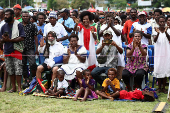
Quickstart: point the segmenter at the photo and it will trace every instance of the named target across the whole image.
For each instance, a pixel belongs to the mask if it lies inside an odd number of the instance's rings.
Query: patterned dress
[[[127,59],[127,63],[125,67],[125,69],[126,69],[133,74],[138,70],[140,69],[144,69],[147,73],[148,67],[148,66],[146,62],[146,58],[144,55],[143,57],[139,49],[140,48],[135,48],[134,53],[133,51],[132,57],[131,57]],[[130,43],[127,47],[127,49],[132,49],[133,45],[131,44]],[[144,44],[141,45],[143,49],[147,48],[148,47]]]

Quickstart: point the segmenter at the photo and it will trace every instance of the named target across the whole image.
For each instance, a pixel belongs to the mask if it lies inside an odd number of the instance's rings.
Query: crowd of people
[[[153,76],[157,78],[158,84],[157,92],[168,93],[165,88],[167,77],[170,77],[170,66],[168,62],[170,59],[170,13],[163,13],[160,9],[156,9],[152,12],[147,13],[146,11],[139,12],[135,9],[132,9],[128,12],[105,12],[99,11],[92,13],[88,11],[83,11],[73,10],[71,13],[68,9],[64,8],[58,11],[52,11],[48,13],[47,11],[41,12],[34,11],[32,12],[22,11],[21,5],[17,4],[11,9],[0,9],[0,52],[3,57],[0,60],[1,64],[0,69],[4,71],[3,86],[0,90],[0,92],[6,91],[7,78],[9,74],[11,80],[12,88],[7,92],[12,93],[18,91],[18,92],[22,91],[22,88],[29,87],[29,84],[32,78],[36,76],[37,81],[42,79],[42,73],[46,71],[50,71],[52,78],[52,84],[46,92],[45,94],[57,96],[65,95],[69,86],[75,89],[78,85],[79,89],[76,94],[74,99],[75,101],[80,97],[84,98],[80,101],[84,101],[88,98],[98,98],[98,94],[101,98],[105,98],[113,100],[114,98],[127,99],[137,99],[141,100],[154,101],[153,92],[144,91],[140,91],[143,78],[148,73],[149,67],[147,62],[148,50],[148,45],[154,45],[154,69]],[[132,91],[132,87],[130,85],[130,77],[134,76],[134,88],[139,88],[132,92],[126,92],[128,91]],[[120,84],[121,79],[123,80],[127,87],[126,91],[121,89]],[[102,89],[95,92],[95,88],[94,87],[97,82],[101,85]],[[105,79],[100,75],[104,73],[108,76]],[[121,47],[123,42],[127,47],[125,48]],[[38,60],[38,66],[36,62],[37,57],[39,61]],[[17,91],[16,82],[17,81],[18,89]],[[29,70],[28,68],[27,61],[29,64]],[[24,82],[21,84],[22,78]],[[126,60],[125,58],[125,54],[126,52]],[[31,72],[31,77],[29,76]]]

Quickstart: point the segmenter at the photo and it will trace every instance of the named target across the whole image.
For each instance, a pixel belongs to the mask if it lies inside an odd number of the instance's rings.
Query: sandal
[[[168,91],[166,89],[162,88],[162,92],[165,94],[168,94]]]
[[[13,93],[17,91],[12,89],[6,92],[8,92],[9,93]]]

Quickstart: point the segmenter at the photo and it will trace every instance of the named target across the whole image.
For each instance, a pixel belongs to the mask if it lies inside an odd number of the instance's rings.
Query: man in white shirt
[[[57,38],[57,42],[63,43],[61,42],[67,39],[68,39],[67,31],[66,31],[64,27],[61,23],[57,22],[57,17],[56,12],[50,12],[49,17],[49,22],[51,23],[46,24],[44,28],[44,32],[43,37],[46,37],[48,32],[50,31],[54,31],[56,34]]]
[[[53,74],[52,76],[52,84],[53,82],[57,75],[57,71],[53,72],[53,70],[59,70],[57,69],[61,66],[59,65],[55,66],[56,62],[55,63],[55,58],[58,58],[63,55],[64,49],[63,45],[55,40],[57,39],[56,34],[54,31],[50,31],[47,35],[46,41],[47,41],[45,45],[44,40],[44,38],[40,39],[40,44],[38,48],[39,53],[44,53],[45,60],[43,64],[38,66],[37,69],[36,73],[36,77],[37,81],[39,79],[41,79],[41,73],[44,71],[50,71],[52,69]],[[51,89],[53,85],[51,84]]]
[[[4,19],[5,15],[5,13],[3,9],[0,9],[0,30],[1,28],[5,23]]]
[[[150,44],[149,43],[148,39],[151,39],[152,29],[151,24],[146,22],[146,16],[145,12],[139,12],[138,14],[139,18],[139,22],[134,22],[132,25],[129,35],[129,37],[132,37],[134,31],[137,30],[142,31],[143,35],[142,40],[141,38],[141,43],[146,45]]]

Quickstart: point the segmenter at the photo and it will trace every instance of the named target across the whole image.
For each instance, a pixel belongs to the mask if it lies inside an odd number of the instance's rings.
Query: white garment
[[[114,40],[118,46],[122,48],[122,44],[121,35],[119,36],[118,37],[110,26],[109,28],[107,29],[111,31],[113,36],[112,38],[113,42]],[[125,66],[124,55],[119,53],[118,54],[118,66],[126,67]],[[122,26],[118,24],[119,25],[115,25],[114,27],[121,32],[122,30]],[[101,31],[105,29],[107,26],[107,24],[103,24],[101,27]],[[102,43],[102,39],[103,41],[104,39],[102,36],[100,39],[100,43]]]
[[[1,29],[1,28],[5,23],[4,19],[3,21],[0,21],[0,31]]]
[[[49,50],[49,58],[46,58],[44,62],[45,63],[51,67],[53,67],[55,63],[54,59],[52,58],[57,57],[63,55],[64,49],[63,45],[61,43],[57,42],[53,45],[50,45]],[[39,44],[38,49],[39,53],[44,53],[45,45],[42,47],[41,48]]]
[[[69,86],[67,81],[64,79],[63,81],[59,81],[58,79],[58,85],[57,90],[61,89],[59,88],[64,88],[66,93],[69,92],[67,90],[68,86]]]
[[[89,51],[90,53],[88,59],[88,66],[91,66],[96,65],[97,67],[98,63],[96,57],[95,45],[95,41],[91,32],[90,30],[90,36]],[[84,29],[82,28],[78,35],[79,38],[78,43],[80,45],[84,46]]]
[[[20,22],[18,20],[14,20],[13,26],[12,29],[12,34],[11,39],[13,39],[18,38],[19,34],[18,25]]]
[[[74,53],[71,53],[68,63],[69,64],[63,64],[59,70],[61,70],[65,71],[66,74],[65,74],[64,78],[67,80],[71,80],[75,78],[76,72],[76,71],[80,71],[81,73],[85,68],[86,70],[88,66],[86,62],[84,63],[80,62],[80,61],[76,56]],[[83,46],[78,50],[77,54],[80,55],[86,55],[87,53],[87,51],[85,47]],[[67,52],[68,48],[65,48],[64,53],[64,55],[67,55]]]
[[[56,33],[57,37],[57,38],[61,38],[67,35],[67,33],[64,27],[61,23],[57,22],[56,22],[55,26],[52,26],[51,23],[46,24],[44,27],[44,32],[43,36],[46,37],[49,31],[54,31]],[[62,41],[59,42],[62,43]]]
[[[154,77],[159,78],[170,77],[170,62],[169,64],[170,58],[170,45],[169,41],[166,36],[165,32],[163,33],[159,32],[161,33],[159,35],[157,41],[154,45]],[[157,35],[158,34],[154,31],[153,35]],[[168,33],[170,33],[170,29],[168,29]]]

